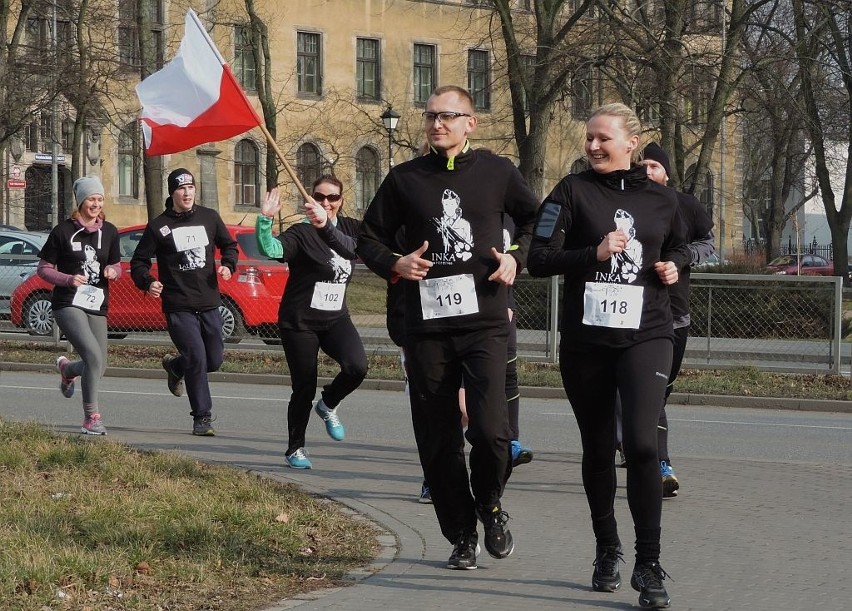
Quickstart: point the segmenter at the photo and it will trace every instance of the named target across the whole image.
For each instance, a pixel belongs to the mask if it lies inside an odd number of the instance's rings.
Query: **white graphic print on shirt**
[[[640,241],[635,239],[636,231],[632,215],[619,208],[614,215],[615,228],[622,230],[626,235],[628,240],[623,252],[612,255],[611,260],[611,275],[618,281],[629,283],[635,281],[642,266],[643,252],[643,247]]]
[[[87,284],[96,285],[100,282],[101,276],[101,265],[97,258],[97,254],[95,248],[89,245],[85,245],[84,248],[85,259],[82,263],[82,273],[86,278]]]
[[[433,218],[432,222],[443,240],[443,252],[433,254],[433,261],[438,264],[451,264],[456,260],[467,261],[472,257],[473,237],[470,222],[463,218],[460,197],[450,189],[445,189],[442,195],[442,202],[443,213],[440,218]]]

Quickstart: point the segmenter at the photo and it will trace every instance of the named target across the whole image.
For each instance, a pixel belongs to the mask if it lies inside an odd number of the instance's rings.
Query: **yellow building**
[[[463,85],[473,92],[480,121],[474,144],[511,157],[516,157],[502,39],[489,3],[479,0],[255,0],[258,15],[267,28],[271,70],[270,86],[277,113],[277,143],[308,190],[315,177],[329,171],[344,180],[348,215],[360,216],[390,165],[412,158],[423,141],[421,113],[432,89],[443,84]],[[100,175],[107,191],[109,219],[120,227],[147,222],[137,104],[132,88],[139,80],[132,0],[118,0],[115,31],[118,62],[129,68],[109,105],[110,116],[87,130],[81,172]],[[176,167],[188,167],[199,183],[201,203],[218,209],[227,223],[252,223],[266,185],[265,169],[267,145],[259,128],[238,137],[163,158],[165,173]],[[194,8],[257,109],[261,108],[254,87],[255,62],[251,52],[251,29],[243,0],[168,2],[153,0],[152,25],[166,62],[173,57],[182,36],[186,8]],[[6,218],[9,223],[47,229],[52,219],[43,212],[51,203],[45,195],[51,155],[38,144],[48,139],[26,138],[19,156],[5,165],[9,177],[15,165],[29,187],[7,191]],[[587,108],[607,100],[590,85],[586,95],[566,102],[551,125],[544,179],[546,192],[582,158],[582,124],[573,118],[579,102]],[[70,149],[59,162],[60,201],[70,202]],[[518,23],[533,19],[530,0],[516,0],[515,9]],[[285,171],[277,179],[289,189],[291,211],[302,202]],[[400,116],[391,138],[380,117],[390,108]],[[66,133],[74,112],[66,105],[57,113]],[[737,208],[729,195],[726,216]],[[524,47],[534,56],[534,43],[530,40]],[[42,122],[32,129],[47,134]],[[726,225],[738,226],[733,214]]]

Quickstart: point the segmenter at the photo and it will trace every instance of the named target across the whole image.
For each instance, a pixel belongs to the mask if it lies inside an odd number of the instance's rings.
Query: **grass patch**
[[[675,392],[681,393],[847,400],[852,400],[852,380],[841,376],[825,375],[770,373],[753,368],[744,367],[730,370],[683,370],[675,384]],[[258,351],[246,351],[227,349],[221,371],[234,373],[289,374],[282,350]],[[162,355],[172,352],[174,348],[114,345],[109,347],[109,365],[113,367],[126,367],[160,370]],[[53,363],[59,354],[66,354],[51,344],[36,342],[18,342],[0,341],[4,361],[31,363]],[[558,365],[518,359],[519,377],[521,386],[552,387],[558,388],[562,386]],[[402,380],[403,376],[398,357],[370,353],[368,379]],[[320,377],[333,377],[339,371],[335,362],[321,354],[319,368]]]
[[[139,452],[109,440],[58,435],[37,424],[0,422],[0,609],[40,610],[45,609],[251,609],[304,592],[343,584],[345,573],[370,561],[376,554],[376,531],[365,522],[340,513],[332,504],[307,495],[294,486],[275,483],[237,470],[200,463],[175,454]]]

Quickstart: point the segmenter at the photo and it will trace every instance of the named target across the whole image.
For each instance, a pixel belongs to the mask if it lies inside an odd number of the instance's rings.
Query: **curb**
[[[670,395],[669,403],[673,405],[694,406],[706,406],[819,412],[852,413],[852,401],[829,400],[794,398],[696,394],[675,392]],[[214,372],[209,374],[209,381],[251,384],[290,385],[290,375],[235,373]],[[165,379],[164,373],[156,369],[141,369],[108,367],[104,376],[143,379]],[[520,388],[522,397],[545,399],[567,399],[563,388],[525,386]],[[55,366],[48,364],[42,364],[7,362],[0,361],[0,371],[28,371],[40,373],[55,373]],[[360,387],[369,390],[392,391],[404,391],[404,382],[399,380],[364,379]],[[318,385],[330,383],[331,378],[318,378]]]

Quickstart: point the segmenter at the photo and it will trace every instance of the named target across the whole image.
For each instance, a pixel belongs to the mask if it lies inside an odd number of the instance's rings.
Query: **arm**
[[[569,273],[570,272],[579,273],[598,264],[597,247],[591,246],[568,250],[564,249],[564,240],[571,226],[571,210],[557,199],[560,195],[554,191],[545,201],[539,209],[527,264],[531,275],[535,277],[544,277]]]
[[[705,237],[692,241],[688,246],[691,256],[690,266],[694,266],[704,262],[715,252],[714,237],[711,230]]]
[[[401,258],[399,254],[395,254],[391,249],[391,245],[395,244],[395,238],[398,230],[402,225],[397,212],[395,189],[393,185],[393,172],[386,177],[367,210],[362,221],[357,239],[356,253],[367,266],[375,273],[387,280],[391,279],[394,275],[394,267]]]
[[[121,256],[119,238],[117,230],[113,230],[114,232],[107,261],[108,262],[104,270],[104,277],[110,280],[116,280],[121,276],[122,272],[121,265],[120,266]]]
[[[356,250],[357,244],[357,239],[345,234],[337,227],[331,223],[327,223],[324,227],[316,230],[328,246],[344,258],[352,260],[357,258]]]
[[[507,193],[506,206],[508,214],[512,217],[515,226],[515,230],[511,245],[507,251],[517,261],[517,272],[521,271],[527,263],[534,228],[537,218],[537,213],[539,206],[539,202],[536,196],[529,188],[526,182],[520,173],[513,165],[509,164],[512,168]]]
[[[44,280],[49,283],[56,286],[71,287],[76,286],[74,275],[64,273],[57,270],[54,264],[42,259],[38,262],[37,271],[37,275]]]
[[[156,280],[151,274],[150,271],[152,265],[151,260],[156,252],[156,240],[149,224],[143,233],[142,237],[137,245],[130,263],[130,267],[131,277],[136,287],[143,291],[147,291]]]
[[[216,220],[214,242],[220,252],[220,256],[221,266],[230,270],[225,279],[229,278],[231,273],[236,269],[239,255],[238,253],[237,242],[231,235],[220,216],[216,213]],[[221,274],[221,267],[217,272]]]
[[[256,236],[258,248],[262,254],[272,259],[278,259],[280,260],[284,258],[284,251],[282,243],[272,235],[271,230],[273,219],[262,214],[258,214],[256,221]]]

